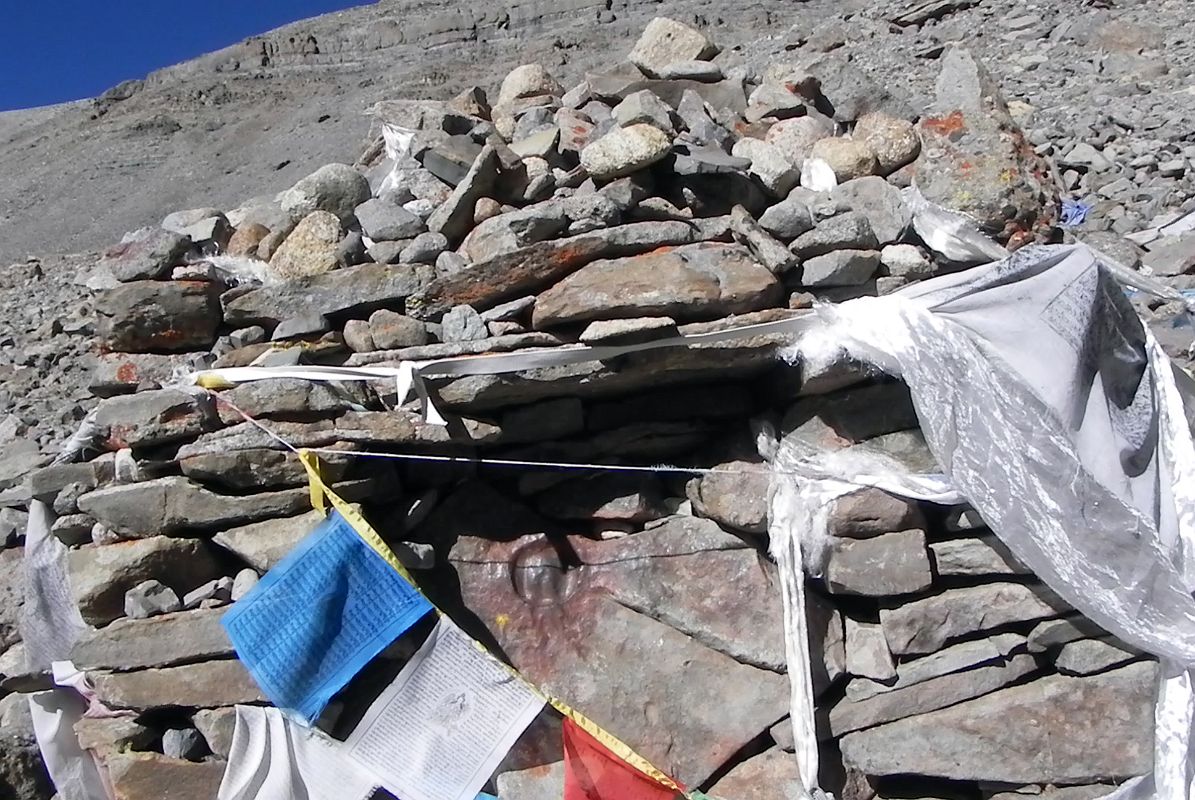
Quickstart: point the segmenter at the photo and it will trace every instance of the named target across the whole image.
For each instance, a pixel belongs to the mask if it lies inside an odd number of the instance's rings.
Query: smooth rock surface
[[[667,316],[680,320],[745,312],[768,305],[778,299],[780,287],[773,275],[754,261],[743,248],[714,244],[698,244],[622,259],[596,261],[582,268],[539,296],[531,320],[537,329],[604,318]]]
[[[1144,663],[1087,678],[1049,676],[1025,685],[1004,689],[966,703],[847,735],[840,741],[845,760],[869,775],[886,775],[912,772],[947,778],[1015,783],[1078,783],[1140,775],[1152,768],[1153,697],[1156,664]]]

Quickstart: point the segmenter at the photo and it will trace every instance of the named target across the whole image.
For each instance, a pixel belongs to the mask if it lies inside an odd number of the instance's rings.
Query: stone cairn
[[[783,434],[825,449],[876,448],[919,470],[934,468],[904,386],[845,366],[816,374],[777,360],[778,335],[623,355],[613,360],[433,382],[447,426],[426,424],[414,403],[397,407],[393,382],[328,384],[278,378],[207,394],[179,378],[202,367],[311,364],[366,365],[574,343],[623,343],[786,318],[814,302],[885,292],[951,268],[917,239],[899,189],[915,179],[928,199],[967,211],[986,232],[1011,246],[1049,234],[1055,213],[1049,170],[1026,145],[987,75],[964,50],[947,52],[935,106],[923,114],[843,61],[779,64],[750,76],[711,62],[718,49],[698,30],[665,18],[653,20],[625,63],[565,91],[541,65],[520,66],[505,77],[493,103],[477,88],[446,102],[390,101],[374,110],[391,129],[415,131],[409,145],[384,158],[380,139],[358,165],[327,164],[271,201],[169,214],[159,227],[130,233],[99,265],[112,278],[98,298],[101,355],[92,386],[102,443],[85,461],[41,468],[27,479],[28,494],[53,506],[53,534],[69,546],[70,588],[90,631],[71,653],[105,705],[133,713],[80,722],[79,741],[105,758],[120,798],[214,797],[229,749],[235,704],[266,702],[218,626],[221,615],[317,524],[297,457],[240,415],[243,411],[295,446],[340,450],[323,458],[335,491],[362,508],[435,601],[532,679],[570,702],[680,781],[729,799],[796,796],[781,606],[775,567],[767,556],[768,476],[754,445],[752,419],[774,419]],[[836,501],[824,575],[809,580],[823,786],[839,797],[1092,798],[1151,767],[1153,663],[1072,611],[1005,550],[970,509],[923,506],[868,489]],[[0,571],[0,795],[49,798],[22,694],[49,686],[47,675],[29,674],[16,627],[21,551],[12,538]],[[504,800],[560,797],[560,721],[546,711],[505,760],[491,786]],[[712,473],[586,471],[364,458],[360,451],[589,463],[723,467]],[[388,673],[385,664],[367,667],[320,724],[343,736]],[[839,185],[831,191],[807,189],[827,167]],[[411,654],[400,642],[378,660],[393,662]]]

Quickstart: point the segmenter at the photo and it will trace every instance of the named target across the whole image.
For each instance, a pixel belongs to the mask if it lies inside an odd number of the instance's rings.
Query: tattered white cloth
[[[1162,680],[1158,691],[1154,774],[1124,783],[1117,797],[1190,800],[1195,766],[1190,749],[1195,702],[1191,686],[1195,649],[1195,456],[1189,424],[1189,377],[1176,370],[1133,310],[1113,275],[1087,247],[1026,247],[1002,261],[918,284],[886,297],[860,299],[822,308],[815,350],[824,353],[828,341],[845,356],[873,365],[907,383],[929,448],[945,476],[911,476],[871,459],[861,470],[846,455],[805,452],[795,441],[781,441],[773,456],[779,471],[808,474],[816,485],[780,475],[773,505],[773,548],[786,579],[786,606],[802,589],[792,542],[801,541],[804,562],[817,563],[822,536],[807,534],[819,521],[811,506],[848,486],[873,485],[891,492],[939,502],[965,498],[1021,561],[1073,606],[1112,633],[1160,659]],[[816,775],[816,739],[812,735],[812,690],[794,686],[793,721],[799,752],[812,753],[800,764],[810,790]],[[789,637],[804,638],[803,619],[793,610]],[[789,656],[807,657],[794,642]]]

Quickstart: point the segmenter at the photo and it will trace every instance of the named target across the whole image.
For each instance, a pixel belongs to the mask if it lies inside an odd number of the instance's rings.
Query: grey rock
[[[265,573],[276,564],[323,521],[323,515],[315,509],[302,515],[253,523],[219,532],[213,538],[213,542],[232,553],[259,572]]]
[[[449,247],[449,241],[445,234],[441,232],[430,231],[417,235],[400,253],[400,262],[412,264],[435,264],[440,254]]]
[[[1150,249],[1142,258],[1143,265],[1150,270],[1152,274],[1165,277],[1176,276],[1186,274],[1195,268],[1195,232],[1189,232],[1176,237],[1165,237],[1151,245]]]
[[[1083,639],[1064,644],[1054,659],[1055,666],[1062,673],[1068,675],[1088,675],[1100,672],[1138,658],[1142,652],[1130,646],[1108,639]]]
[[[696,60],[672,62],[658,70],[659,77],[664,80],[689,80],[705,82],[714,82],[722,80],[724,76],[722,69],[718,64],[708,61]]]
[[[345,164],[333,163],[324,166],[299,181],[279,196],[282,210],[293,219],[300,219],[316,211],[330,212],[346,223],[352,219],[355,208],[370,199],[371,193],[367,179],[353,167]]]
[[[874,250],[840,249],[806,259],[801,266],[801,285],[808,287],[820,287],[857,286],[864,284],[874,276],[880,264],[880,253]]]
[[[765,136],[765,141],[777,148],[793,165],[799,166],[811,155],[814,145],[820,140],[832,135],[834,131],[833,122],[823,116],[810,114],[780,121],[770,127]]]
[[[169,383],[178,371],[200,369],[210,366],[214,359],[209,352],[170,354],[110,352],[97,354],[94,360],[94,370],[90,377],[87,388],[98,397],[105,397],[134,391],[138,387],[147,388],[152,385]]]
[[[114,673],[95,672],[90,676],[99,699],[111,708],[140,711],[167,706],[210,708],[240,704],[257,704],[267,701],[249,673],[239,660],[231,659],[132,672]]]
[[[1031,570],[1019,562],[1002,542],[992,534],[980,537],[931,542],[930,547],[933,554],[936,573],[943,576],[974,576],[985,575],[1032,574]]]
[[[891,649],[897,655],[934,652],[951,639],[1015,622],[1028,622],[1065,613],[1069,609],[1063,602],[1043,587],[1009,583],[995,583],[971,587],[950,589],[933,596],[881,611],[881,621]]]
[[[641,523],[663,515],[662,490],[654,476],[621,475],[615,473],[571,480],[558,484],[539,495],[536,506],[544,515],[552,518],[569,520],[584,519],[611,520]]]
[[[425,345],[429,338],[426,325],[419,321],[386,309],[379,309],[370,316],[368,323],[370,336],[377,350],[387,350]]]
[[[1038,669],[1036,662],[1030,654],[1020,654],[962,672],[952,673],[913,685],[893,690],[862,701],[845,700],[837,704],[830,712],[830,729],[836,736],[869,727],[930,712],[995,691]]]
[[[215,708],[197,710],[192,718],[192,722],[195,727],[202,735],[209,749],[218,756],[225,759],[229,757],[235,725],[236,712],[234,708]]]
[[[434,271],[428,266],[368,264],[273,285],[255,288],[235,296],[226,295],[223,302],[225,322],[232,325],[259,324],[271,329],[284,319],[306,313],[330,315],[359,312],[397,303],[428,285],[434,277]]]
[[[880,112],[902,119],[912,119],[914,115],[907,99],[897,90],[887,88],[879,84],[857,66],[838,54],[833,54],[807,66],[808,72],[820,82],[820,94],[832,104],[834,119],[842,122],[859,120],[869,113]]]
[[[563,203],[556,201],[546,201],[522,209],[493,216],[480,223],[466,238],[461,247],[461,251],[470,262],[481,262],[503,253],[511,252],[529,244],[554,238],[567,228],[570,220]]]
[[[914,160],[920,152],[921,141],[914,126],[906,119],[902,119],[878,112],[863,115],[857,122],[852,136],[867,145],[877,158],[881,175],[887,175]]]
[[[1145,662],[1088,678],[1049,676],[1024,685],[1007,688],[958,705],[843,736],[840,743],[845,760],[869,775],[914,773],[945,778],[1013,783],[1078,783],[1140,775],[1151,770],[1155,664]]]
[[[759,224],[766,231],[782,240],[789,241],[813,229],[814,222],[808,206],[800,199],[791,197],[769,207],[759,218]]]
[[[1058,158],[1056,163],[1062,168],[1076,167],[1085,170],[1092,170],[1098,172],[1109,170],[1113,165],[1112,161],[1106,157],[1102,151],[1085,142],[1079,142],[1066,153]]]
[[[772,748],[737,764],[715,782],[709,789],[710,796],[731,798],[742,797],[751,797],[757,800],[783,800],[802,796],[806,791],[802,778],[798,758],[780,748]]]
[[[199,586],[187,593],[183,598],[183,607],[188,610],[198,608],[202,603],[206,609],[212,606],[205,604],[211,601],[218,604],[225,604],[231,601],[231,594],[233,579],[227,576],[222,576]]]
[[[0,711],[3,715],[0,719],[0,791],[14,800],[49,800],[54,794],[54,787],[44,767],[39,746],[29,716],[27,695],[12,694],[0,701]]]
[[[884,246],[880,253],[880,262],[884,272],[890,276],[917,280],[928,277],[934,272],[934,265],[922,253],[918,247],[908,244],[890,244]]]
[[[239,600],[249,593],[258,582],[259,578],[258,574],[254,569],[247,568],[239,571],[233,580],[230,596],[231,600],[235,602]]]
[[[18,509],[10,508],[0,508],[0,549],[14,547],[20,537],[24,536],[25,529],[28,521],[28,514]]]
[[[827,584],[832,592],[840,594],[855,594],[869,596],[885,596],[912,593],[928,588],[932,582],[932,573],[926,548],[924,531],[910,530],[883,534],[874,538],[862,539],[837,538],[832,541],[826,572]]]
[[[97,406],[95,420],[104,437],[105,445],[111,449],[154,446],[193,437],[215,426],[215,421],[210,409],[201,406],[194,395],[175,389],[159,389],[103,400]]]
[[[707,60],[717,53],[717,47],[701,32],[687,25],[665,17],[656,17],[648,23],[627,59],[650,77],[663,77],[662,72],[673,63],[697,60]]]
[[[270,336],[271,341],[282,341],[322,335],[333,328],[327,318],[321,314],[304,314],[296,317],[290,317],[279,322]]]
[[[751,167],[751,158],[729,155],[719,147],[707,146],[690,146],[682,150],[678,150],[673,161],[673,171],[679,175],[710,175],[744,173]]]
[[[896,678],[896,666],[892,655],[888,650],[888,641],[884,639],[884,631],[878,624],[869,622],[859,622],[847,616],[844,620],[846,640],[846,671],[856,677],[867,678],[882,683],[894,683]]]
[[[718,471],[704,474],[697,481],[691,482],[689,496],[695,511],[701,516],[709,518],[728,528],[758,535],[767,533],[770,491],[769,477],[766,465],[741,461],[720,463],[713,468]]]
[[[194,728],[170,728],[163,733],[162,742],[162,753],[168,757],[193,761],[198,761],[209,752],[206,741],[199,731]]]
[[[371,352],[378,349],[372,337],[367,320],[352,319],[346,321],[342,332],[346,346],[355,353]]]
[[[496,107],[509,105],[519,98],[562,94],[563,89],[543,65],[535,63],[515,67],[505,76],[498,93],[497,100],[492,104]]]
[[[481,313],[482,319],[486,322],[509,321],[517,319],[534,306],[535,296],[525,296],[493,307]]]
[[[305,505],[304,489],[289,489],[246,496],[221,495],[209,491],[183,477],[173,476],[126,485],[120,485],[98,489],[80,498],[80,509],[114,530],[132,536],[145,536],[160,533],[174,533],[189,529],[210,529],[293,513]]]
[[[500,773],[496,779],[498,795],[503,800],[557,800],[564,794],[565,770],[565,761],[556,761],[551,763],[520,770]]]
[[[984,232],[1004,241],[1013,236],[1023,237],[1054,218],[1057,202],[1056,192],[1048,182],[1051,171],[1028,146],[991,77],[967,51],[951,47],[943,57],[934,106],[918,123],[924,149],[917,163],[917,185],[927,200],[972,215]],[[971,164],[968,170],[958,169],[963,162]]]
[[[560,398],[513,408],[502,414],[501,421],[504,442],[510,443],[552,440],[564,438],[580,432],[585,428],[584,411],[581,401],[576,398]]]
[[[14,549],[0,552],[0,567],[3,571],[0,575],[0,652],[20,641],[19,621],[24,600],[24,586],[22,558],[22,550]]]
[[[482,312],[503,301],[536,292],[586,264],[597,259],[633,255],[663,246],[690,243],[705,238],[704,234],[692,224],[677,222],[644,222],[618,226],[604,230],[531,245],[472,266],[467,271],[454,275],[440,277],[424,290],[407,299],[407,313],[420,319],[434,319],[456,305],[467,304]]]
[[[58,517],[51,527],[51,533],[66,545],[72,546],[90,542],[92,538],[93,520],[85,514],[72,513]]]
[[[1107,635],[1099,626],[1085,617],[1076,615],[1061,619],[1047,620],[1037,624],[1029,634],[1027,645],[1030,652],[1041,653],[1058,646],[1085,638]]]
[[[670,135],[674,132],[672,117],[672,109],[655,94],[645,89],[627,95],[613,110],[614,117],[618,124],[623,127],[640,124],[649,124]]]
[[[877,250],[879,243],[867,217],[857,212],[847,212],[819,222],[814,228],[799,236],[791,243],[790,249],[804,259],[842,249],[861,250]]]
[[[614,129],[587,145],[581,152],[581,164],[590,175],[601,180],[608,180],[630,174],[663,159],[670,151],[672,146],[671,137],[654,126],[641,123]]]
[[[839,183],[875,174],[878,170],[878,161],[874,153],[866,143],[860,140],[837,137],[827,137],[816,141],[810,151],[810,158],[823,160],[830,168]]]
[[[687,132],[688,140],[721,151],[725,151],[732,138],[730,132],[712,118],[701,95],[692,90],[685,90],[676,108],[679,116]]]
[[[748,159],[751,164],[749,171],[763,186],[769,193],[776,197],[785,197],[800,181],[800,171],[785,156],[779,149],[759,139],[743,138],[735,143],[731,151],[733,156]]]
[[[342,247],[344,236],[344,228],[336,215],[324,210],[315,210],[310,214],[305,215],[270,256],[270,273],[279,279],[289,281],[297,278],[323,274],[342,265]]]
[[[893,682],[898,674],[880,624],[857,621],[849,617],[844,619],[846,658],[846,671],[853,676],[866,678],[879,682]]]
[[[611,344],[630,344],[676,335],[677,330],[676,321],[669,317],[643,317],[629,319],[596,321],[588,324],[578,339],[583,344],[595,345],[600,343]]]
[[[792,268],[797,262],[796,257],[782,244],[765,231],[755,219],[741,206],[735,206],[731,214],[731,225],[737,239],[744,243],[756,258],[774,274],[781,274]]]
[[[232,450],[184,457],[178,461],[184,475],[196,481],[234,490],[273,488],[306,485],[308,475],[295,454],[277,450],[258,449]],[[340,481],[348,465],[348,459],[322,453],[321,464],[325,480]],[[317,386],[305,381],[312,390]]]
[[[99,335],[107,349],[124,352],[177,352],[209,348],[215,340],[220,318],[217,286],[208,282],[190,281],[133,281],[101,293],[96,303],[96,311],[99,318]]]
[[[478,199],[488,195],[493,189],[498,176],[499,159],[493,145],[487,144],[478,155],[468,172],[446,200],[439,206],[427,220],[427,227],[430,232],[443,234],[450,246],[460,241],[472,227],[474,209]]]
[[[854,211],[866,216],[877,241],[882,245],[898,240],[911,221],[911,213],[904,203],[899,189],[881,178],[873,176],[854,179],[838,185],[831,193],[833,200],[846,204]]]
[[[901,663],[896,667],[896,678],[887,682],[855,678],[847,684],[845,695],[848,700],[858,702],[895,689],[909,687],[945,675],[992,662],[1003,661],[1014,651],[1024,648],[1026,640],[1024,636],[1012,633],[1004,633],[989,638],[966,642],[951,646],[930,655]]]
[[[71,550],[68,559],[71,587],[84,620],[91,624],[105,624],[123,615],[125,592],[146,581],[155,579],[182,594],[219,575],[218,566],[201,541],[157,536],[150,538]]]
[[[158,732],[137,722],[133,716],[118,716],[120,717],[84,718],[77,721],[73,727],[81,748],[95,751],[107,760],[112,754],[133,750],[143,750],[151,747],[158,736]]]
[[[381,241],[413,238],[423,232],[425,227],[423,221],[418,217],[400,206],[378,199],[370,199],[355,208],[355,214],[364,234],[375,241]]]
[[[420,155],[421,164],[432,174],[449,185],[456,187],[464,177],[481,149],[481,145],[477,144],[470,136],[464,135],[448,136]]]
[[[596,261],[575,272],[538,297],[533,314],[533,325],[536,329],[603,318],[666,316],[678,319],[739,313],[771,305],[779,299],[780,289],[778,282],[766,268],[754,262],[743,248],[712,244],[697,244],[628,258]]]
[[[156,580],[150,580],[141,583],[126,592],[124,599],[124,607],[125,615],[133,619],[144,619],[154,616],[180,610],[182,606],[179,596],[175,591]]]
[[[105,252],[100,261],[100,268],[109,270],[116,279],[123,282],[157,279],[166,276],[174,266],[180,263],[192,246],[191,239],[184,235],[159,228],[144,228],[126,235],[121,243]]]
[[[377,264],[395,264],[399,263],[402,251],[412,242],[407,239],[392,241],[377,241],[367,249],[368,257]]]
[[[481,340],[487,338],[489,334],[485,324],[478,312],[468,305],[459,305],[449,310],[441,320],[441,335],[444,342],[460,342]]]

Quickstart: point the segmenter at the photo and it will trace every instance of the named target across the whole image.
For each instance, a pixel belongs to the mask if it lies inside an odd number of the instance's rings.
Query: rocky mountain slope
[[[626,341],[792,319],[813,302],[880,294],[966,265],[936,249],[912,220],[919,198],[964,211],[989,238],[1009,247],[1079,237],[1175,289],[1190,289],[1190,235],[1165,235],[1143,249],[1123,236],[1177,219],[1192,208],[1190,53],[1177,2],[1085,6],[937,0],[919,4],[754,3],[731,11],[700,3],[527,5],[445,11],[440,5],[386,3],[298,24],[123,87],[91,103],[8,116],[6,247],[26,247],[0,277],[12,330],[0,333],[0,560],[0,784],[23,799],[50,796],[23,715],[25,693],[49,685],[16,631],[23,522],[34,498],[48,502],[86,632],[70,654],[118,717],[82,721],[76,731],[107,759],[122,797],[149,800],[180,780],[211,797],[229,751],[234,704],[263,702],[218,621],[315,524],[299,463],[240,416],[247,411],[298,445],[575,461],[671,462],[715,469],[702,475],[575,475],[330,457],[327,479],[368,514],[430,595],[539,683],[567,697],[686,783],[725,797],[785,796],[796,780],[775,564],[767,558],[768,492],[752,426],[767,419],[798,445],[881,453],[921,470],[933,463],[902,385],[845,368],[818,375],[779,362],[780,334],[504,375],[442,379],[432,387],[453,424],[438,428],[394,396],[393,381],[343,387],[280,379],[207,393],[178,380],[196,367],[254,364],[392,365],[413,359]],[[865,490],[835,506],[825,573],[809,583],[824,785],[846,800],[909,796],[1090,798],[1149,768],[1153,660],[1094,626],[1048,590],[966,508],[940,509]],[[545,713],[490,783],[504,800],[560,795],[559,719]],[[1170,354],[1185,358],[1192,334],[1179,304],[1138,301]],[[376,687],[369,672],[342,694],[325,727],[344,735]],[[92,408],[98,434],[78,464],[44,465]],[[380,118],[415,131],[411,152],[385,157],[368,105]],[[75,175],[40,165],[33,153],[70,153]],[[655,712],[629,715],[627,697],[642,695]],[[379,656],[386,670],[410,654],[400,646]]]

